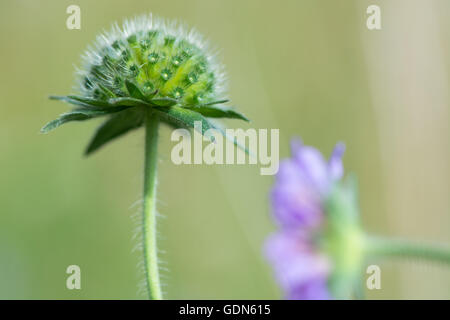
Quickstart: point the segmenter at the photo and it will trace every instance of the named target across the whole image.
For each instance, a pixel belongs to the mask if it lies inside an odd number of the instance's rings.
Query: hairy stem
[[[366,253],[370,256],[385,257],[389,257],[412,258],[432,261],[450,264],[450,247],[446,247],[438,244],[430,244],[413,242],[399,239],[393,239],[378,237],[369,237],[367,240],[367,249]]]
[[[147,289],[150,300],[158,300],[162,299],[162,295],[160,283],[158,264],[156,224],[156,186],[157,164],[157,147],[159,120],[158,116],[150,110],[146,111],[145,127],[146,131],[145,136],[145,153],[144,176],[143,232],[143,245],[145,268]]]

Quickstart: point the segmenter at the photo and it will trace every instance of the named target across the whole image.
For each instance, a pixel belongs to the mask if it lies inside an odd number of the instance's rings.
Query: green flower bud
[[[110,32],[100,35],[95,44],[83,54],[83,65],[78,71],[78,81],[77,90],[80,95],[56,96],[50,98],[65,101],[77,107],[70,112],[62,114],[59,118],[48,123],[41,131],[45,133],[65,123],[73,121],[82,121],[101,116],[109,116],[108,120],[99,127],[86,152],[91,153],[109,141],[143,125],[143,119],[147,111],[156,113],[161,121],[173,127],[194,128],[195,121],[201,121],[204,129],[213,128],[223,131],[207,118],[233,118],[248,121],[246,117],[229,107],[219,105],[228,102],[225,98],[225,77],[223,69],[200,36],[193,30],[189,31],[160,19],[154,18],[150,15],[126,21],[121,29],[115,24]]]
[[[225,76],[222,65],[218,64],[215,57],[208,49],[205,43],[195,31],[186,32],[181,28],[176,28],[162,20],[149,17],[142,17],[135,20],[126,22],[121,30],[116,25],[110,33],[99,36],[94,47],[88,50],[83,57],[83,67],[79,70],[80,80],[79,90],[82,96],[93,98],[103,97],[97,91],[104,91],[112,92],[118,97],[129,97],[138,98],[123,85],[126,81],[131,82],[143,93],[145,98],[166,97],[176,97],[180,105],[193,106],[224,99]],[[153,92],[158,91],[153,97],[148,91],[148,83],[152,84]],[[108,96],[105,92],[104,98]]]

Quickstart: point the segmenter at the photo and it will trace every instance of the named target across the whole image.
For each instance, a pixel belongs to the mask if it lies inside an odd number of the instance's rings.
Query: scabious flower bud
[[[292,158],[284,160],[281,164],[272,193],[272,204],[274,217],[281,229],[269,238],[266,244],[266,254],[274,268],[277,279],[288,299],[316,299],[347,298],[351,293],[355,277],[359,272],[362,256],[362,236],[357,219],[357,208],[354,195],[354,189],[341,181],[343,174],[342,157],[344,150],[344,144],[337,144],[329,161],[325,161],[320,152],[311,147],[305,146],[295,140],[292,144]]]
[[[206,44],[194,30],[187,31],[182,27],[153,17],[150,15],[126,21],[121,29],[115,24],[110,32],[100,35],[94,46],[89,48],[83,56],[83,65],[78,71],[77,95],[61,96],[53,96],[52,99],[62,100],[76,106],[73,110],[48,123],[40,130],[45,133],[71,121],[82,121],[103,116],[110,116],[98,129],[86,151],[87,155],[96,150],[106,143],[134,129],[141,127],[144,122],[144,115],[148,112],[156,114],[160,120],[174,128],[195,128],[194,124],[198,121],[202,123],[202,135],[209,129],[216,129],[226,136],[223,130],[208,118],[233,118],[249,121],[244,115],[225,105],[225,77],[222,66],[218,63]]]
[[[83,96],[105,100],[112,97],[120,97],[133,96],[140,99],[126,85],[127,81],[133,83],[145,97],[141,98],[169,97],[177,99],[179,104],[186,106],[193,106],[210,102],[223,98],[225,78],[223,69],[208,49],[206,44],[195,31],[186,32],[182,27],[176,27],[173,23],[169,24],[160,19],[156,19],[150,16],[144,16],[124,23],[122,30],[116,24],[110,32],[99,36],[94,47],[89,49],[83,57],[84,67],[79,71],[80,79],[80,90]]]

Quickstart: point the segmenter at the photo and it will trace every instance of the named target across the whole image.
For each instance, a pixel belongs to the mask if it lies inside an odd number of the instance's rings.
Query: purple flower
[[[302,145],[300,141],[294,140],[291,147],[292,151],[292,158],[286,159],[281,163],[272,192],[272,205],[275,218],[278,223],[284,228],[306,228],[308,229],[317,227],[321,224],[323,216],[323,203],[333,184],[343,176],[343,166],[341,160],[345,147],[342,143],[338,143],[335,148],[330,159],[327,163],[319,151],[312,147]]]
[[[329,161],[326,162],[321,153],[312,147],[304,146],[298,141],[292,141],[292,157],[283,161],[280,166],[272,192],[272,204],[274,216],[280,227],[280,231],[270,237],[266,244],[266,256],[273,266],[276,278],[288,299],[328,299],[332,298],[327,286],[327,281],[331,271],[331,262],[327,255],[321,252],[316,243],[317,234],[323,224],[325,209],[324,204],[333,186],[343,175],[343,167],[341,159],[345,148],[343,144],[338,143],[335,148]]]
[[[326,279],[330,270],[330,265],[327,257],[315,251],[313,246],[309,241],[308,236],[295,231],[284,230],[273,235],[269,238],[266,244],[266,256],[273,266],[277,280],[283,290],[286,294],[286,298],[298,300],[329,299],[330,295],[326,286]]]

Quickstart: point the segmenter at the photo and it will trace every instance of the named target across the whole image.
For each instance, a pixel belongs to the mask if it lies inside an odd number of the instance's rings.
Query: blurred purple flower
[[[314,251],[314,247],[307,238],[307,236],[297,232],[285,230],[272,235],[266,243],[266,256],[273,266],[276,278],[281,287],[286,294],[286,299],[305,300],[317,299],[322,300],[331,298],[326,286],[326,280],[330,271],[330,266],[327,257]]]
[[[327,164],[320,152],[313,147],[305,146],[298,140],[294,140],[291,145],[292,153],[292,158],[283,160],[280,166],[272,192],[272,205],[275,218],[278,223],[284,228],[313,228],[319,226],[323,217],[323,203],[334,182],[340,179],[343,174],[343,167],[341,159],[346,146],[341,143],[337,144]]]
[[[292,144],[292,157],[283,161],[280,166],[272,192],[272,204],[274,216],[281,230],[269,238],[266,244],[266,256],[273,266],[277,280],[285,293],[287,299],[328,299],[332,298],[327,286],[327,280],[331,271],[330,262],[327,256],[319,252],[315,243],[316,233],[323,223],[324,211],[324,204],[334,183],[342,177],[343,173],[342,157],[345,147],[341,142],[337,144],[328,162],[327,163],[319,151],[309,146],[304,146],[296,139]]]

